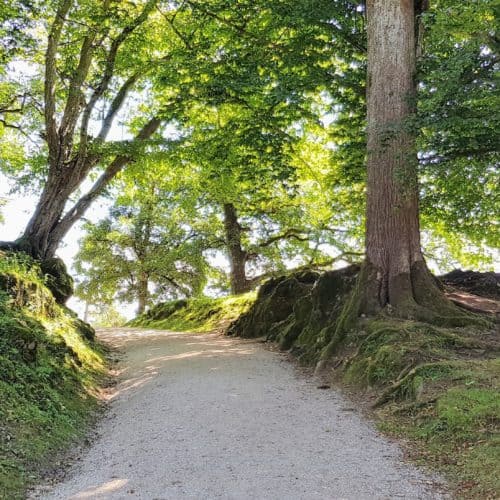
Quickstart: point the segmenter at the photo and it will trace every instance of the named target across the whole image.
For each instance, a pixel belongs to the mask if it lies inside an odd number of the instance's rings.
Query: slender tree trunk
[[[223,207],[224,211],[224,223],[226,244],[230,261],[230,276],[231,292],[235,295],[247,292],[252,289],[252,284],[251,280],[247,280],[245,268],[247,257],[247,253],[243,250],[241,240],[241,227],[238,221],[236,207],[231,203],[225,203]]]
[[[414,134],[408,127],[408,120],[414,112],[414,100],[416,88],[416,50],[414,2],[410,0],[367,0],[368,35],[368,78],[367,82],[368,162],[366,237],[366,256],[369,279],[364,307],[367,312],[375,312],[388,305],[406,316],[411,316],[416,306],[428,306],[440,292],[427,269],[421,250],[418,205],[417,160]]]
[[[149,299],[148,282],[148,276],[146,272],[141,272],[139,277],[138,284],[138,303],[137,314],[139,315],[145,312],[146,307]]]
[[[90,306],[88,301],[85,301],[85,306],[83,316],[83,321],[87,323],[88,323],[89,313]]]

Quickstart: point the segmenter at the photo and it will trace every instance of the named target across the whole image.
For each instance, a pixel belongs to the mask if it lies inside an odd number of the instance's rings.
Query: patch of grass
[[[97,405],[95,394],[97,384],[105,371],[104,357],[97,347],[84,339],[79,333],[76,319],[65,309],[56,304],[50,292],[45,286],[44,279],[36,265],[26,257],[0,253],[0,481],[0,498],[18,499],[24,497],[24,489],[36,476],[36,472],[44,461],[82,434],[93,410]]]
[[[445,375],[440,378],[440,390],[436,389],[436,381],[428,387],[431,395],[424,395],[419,402],[411,404],[393,403],[381,410],[381,429],[400,437],[409,438],[416,446],[418,458],[427,465],[432,464],[447,475],[457,489],[457,496],[464,498],[498,498],[500,491],[500,412],[499,361],[475,361],[461,367],[457,365]]]
[[[500,494],[500,363],[499,353],[500,340],[494,331],[479,331],[472,328],[440,328],[419,322],[379,319],[365,323],[364,327],[350,333],[345,345],[336,353],[336,362],[341,364],[340,377],[351,386],[369,392],[374,399],[381,429],[413,443],[423,464],[431,464],[448,475],[460,498],[498,498]]]
[[[255,300],[255,293],[251,292],[243,295],[214,298],[203,297],[169,302],[159,304],[140,316],[126,323],[130,326],[186,332],[207,332],[222,328],[248,310]]]

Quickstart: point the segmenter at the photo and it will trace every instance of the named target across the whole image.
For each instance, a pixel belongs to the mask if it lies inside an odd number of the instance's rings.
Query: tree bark
[[[17,243],[19,248],[37,258],[43,260],[53,257],[62,240],[71,228],[85,213],[92,203],[105,189],[111,181],[134,158],[123,155],[115,158],[107,167],[88,192],[84,195],[65,213],[64,211],[71,194],[80,186],[87,174],[97,161],[95,157],[89,157],[78,176],[70,166],[52,168],[35,211],[24,232]],[[138,133],[135,139],[137,143],[148,139],[157,131],[161,124],[161,120],[155,117],[148,121]]]
[[[146,307],[148,303],[149,298],[148,283],[148,276],[146,272],[141,272],[139,276],[138,283],[138,302],[137,315],[140,315],[145,312]]]
[[[65,205],[72,191],[69,185],[69,179],[61,171],[60,175],[49,174],[48,178],[41,195],[37,206],[21,237],[18,241],[20,248],[36,258],[44,259],[54,256],[48,254],[47,250],[50,240],[50,235],[56,226],[64,210]]]
[[[426,266],[421,250],[418,202],[417,162],[414,133],[408,128],[408,120],[415,110],[416,70],[415,8],[413,0],[367,0],[368,39],[367,117],[368,129],[366,240],[366,266],[368,278],[364,307],[366,312],[373,313],[388,305],[400,312],[404,316],[411,316],[417,306],[429,306],[440,293]]]
[[[247,280],[245,268],[247,259],[247,253],[243,250],[241,240],[241,227],[238,221],[236,207],[231,203],[226,203],[223,205],[224,213],[224,223],[226,244],[230,261],[230,278],[231,292],[236,295],[248,292],[252,289],[252,280]]]

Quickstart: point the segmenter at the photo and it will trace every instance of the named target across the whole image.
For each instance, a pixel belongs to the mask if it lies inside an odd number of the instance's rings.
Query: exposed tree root
[[[487,318],[461,310],[446,298],[425,268],[414,270],[415,287],[425,286],[429,289],[406,295],[406,300],[400,300],[397,305],[387,304],[382,307],[374,290],[378,286],[373,266],[366,264],[360,268],[356,266],[322,274],[298,274],[272,280],[261,287],[257,301],[250,311],[229,328],[231,333],[248,337],[266,336],[267,340],[277,342],[282,350],[290,349],[298,358],[307,363],[314,363],[318,374],[330,367],[330,361],[343,349],[352,353],[353,349],[362,357],[364,348],[375,342],[379,336],[390,335],[398,339],[410,339],[411,335],[422,338],[431,345],[446,345],[452,349],[461,348],[468,349],[483,348],[481,341],[450,332],[448,328],[463,326],[490,327],[491,323]],[[426,359],[418,356],[418,345],[408,350],[408,357],[415,357],[412,366]],[[344,359],[340,366],[345,370],[350,367],[351,361]],[[368,334],[362,334],[368,328]]]
[[[289,349],[301,362],[316,366],[316,372],[343,382],[375,402],[373,406],[383,413],[388,429],[403,422],[413,430],[418,428],[424,436],[437,429],[438,438],[453,453],[458,445],[469,444],[471,435],[477,443],[484,442],[484,429],[488,429],[497,412],[499,374],[497,357],[500,352],[500,342],[488,318],[466,312],[449,302],[438,287],[431,282],[428,291],[410,294],[396,304],[382,306],[378,300],[376,276],[367,265],[358,271],[340,270],[320,275],[306,284],[291,276],[263,286],[256,303],[243,319],[233,325],[232,333],[256,336],[268,333],[269,340],[277,341],[282,349]],[[469,434],[465,440],[461,429],[465,422]],[[485,444],[485,457],[490,456]]]
[[[416,374],[419,369],[427,365],[421,365],[410,369],[409,370],[406,368],[403,370],[408,372],[400,379],[399,379],[381,394],[372,406],[375,408],[379,407],[388,402],[392,398],[396,391],[404,385],[411,378]]]

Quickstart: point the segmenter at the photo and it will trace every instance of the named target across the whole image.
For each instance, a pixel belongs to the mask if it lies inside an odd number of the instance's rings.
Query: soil
[[[286,355],[268,350],[260,342],[224,337],[215,333],[200,335],[124,328],[98,331],[99,338],[124,354],[118,366],[118,384],[108,391],[109,411],[98,427],[98,437],[75,461],[64,481],[56,485],[41,487],[30,498],[61,499],[254,499],[375,499],[398,498],[412,499],[445,498],[440,480],[405,462],[398,446],[380,435],[341,393],[312,377],[299,372],[288,361]]]
[[[477,313],[483,313],[488,315],[492,315],[498,318],[500,315],[500,301],[485,297],[466,292],[459,289],[449,288],[446,292],[446,296],[456,304],[464,308]]]

